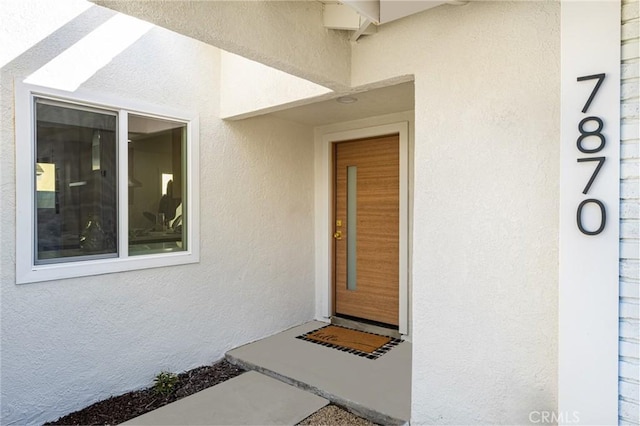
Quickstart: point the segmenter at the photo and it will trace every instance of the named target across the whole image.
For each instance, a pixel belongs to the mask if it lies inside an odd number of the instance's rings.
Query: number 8
[[[580,121],[578,128],[581,134],[577,140],[577,147],[581,152],[586,153],[595,153],[601,151],[604,147],[606,143],[605,136],[601,132],[604,125],[602,120],[599,117],[591,116],[587,117]],[[600,138],[600,145],[593,149],[588,149],[582,146],[582,143],[584,139],[591,136],[594,136]],[[583,128],[585,124],[590,121],[595,121],[598,125],[597,129],[593,131],[587,131]]]

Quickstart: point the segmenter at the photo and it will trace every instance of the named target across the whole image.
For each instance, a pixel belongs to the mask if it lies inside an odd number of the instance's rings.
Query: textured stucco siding
[[[55,30],[1,68],[0,198],[1,250],[0,258],[1,324],[1,424],[40,424],[113,395],[150,385],[155,374],[164,369],[177,372],[219,360],[227,350],[314,318],[313,262],[313,129],[277,119],[259,118],[228,124],[218,118],[220,50],[164,29],[154,28],[81,85],[82,90],[195,112],[200,116],[200,264],[153,269],[16,286],[15,280],[15,198],[15,171],[18,166],[14,162],[14,78],[25,78],[113,16],[114,12],[91,5],[72,20],[66,16],[53,23],[61,2],[33,1],[3,3],[0,20],[20,19],[22,24],[36,29],[41,21]],[[19,3],[20,16],[3,14]]]
[[[245,118],[245,114],[262,115],[268,111],[284,108],[284,105],[288,105],[329,93],[334,93],[331,90],[306,80],[228,52],[222,50],[221,57],[220,112],[222,118]]]
[[[347,32],[331,31],[323,26],[323,4],[316,1],[215,1],[184,0],[180,1],[164,0],[158,1],[136,0],[92,0],[96,3],[181,33],[231,52],[333,89],[349,87],[350,74],[350,46]]]
[[[640,203],[639,184],[640,169],[639,150],[640,144],[639,140],[640,124],[639,111],[640,91],[639,87],[640,37],[639,0],[623,0],[622,5],[621,49],[622,56],[621,75],[621,180],[620,255],[620,332],[619,355],[619,419],[621,424],[640,424],[640,268],[640,237],[639,230],[640,218],[639,207]]]
[[[557,410],[558,247],[560,103],[560,41],[559,2],[471,2],[464,6],[445,5],[379,28],[378,34],[361,39],[353,48],[352,82],[355,86],[411,73],[415,76],[415,132],[412,277],[413,323],[412,424],[527,424],[531,410]]]

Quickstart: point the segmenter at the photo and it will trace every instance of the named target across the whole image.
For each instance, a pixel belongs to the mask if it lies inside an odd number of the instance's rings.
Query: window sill
[[[186,251],[184,252],[172,252],[164,254],[156,252],[146,255],[139,255],[123,258],[103,259],[70,263],[39,265],[31,266],[27,264],[23,265],[17,264],[16,284],[24,284],[79,277],[83,277],[113,273],[154,268],[175,266],[195,263],[199,263],[199,255],[192,252]]]

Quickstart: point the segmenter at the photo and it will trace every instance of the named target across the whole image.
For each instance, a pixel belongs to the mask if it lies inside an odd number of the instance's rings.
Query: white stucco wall
[[[415,74],[414,236],[413,241],[413,326],[412,423],[482,424],[528,424],[530,411],[557,409],[557,337],[559,124],[559,3],[547,2],[472,2],[464,6],[444,6],[380,27],[376,35],[364,38],[353,47],[352,84],[357,85],[406,74]]]
[[[96,3],[181,33],[231,52],[336,90],[344,89],[349,86],[350,66],[350,54],[349,33],[340,31],[331,31],[323,26],[322,2],[293,0],[275,1],[211,1],[189,0],[173,1],[121,0],[91,0]]]
[[[92,6],[67,24],[67,18],[51,12],[62,7],[61,2],[36,0],[17,17],[24,26],[36,27],[44,20],[56,31],[3,66],[1,73],[0,195],[1,249],[0,259],[1,305],[1,424],[41,424],[106,397],[148,385],[160,370],[180,371],[219,360],[228,349],[311,319],[314,311],[313,264],[313,129],[277,119],[258,118],[229,124],[218,119],[219,50],[157,27],[151,30],[84,83],[82,89],[195,111],[200,115],[201,260],[199,264],[22,285],[15,285],[15,170],[13,117],[14,113],[13,78],[26,77],[111,17],[114,13]],[[16,18],[10,11],[11,2],[2,2],[0,32],[5,31],[5,20]]]
[[[223,118],[240,117],[245,114],[260,111],[270,111],[277,106],[290,105],[294,103],[303,103],[305,99],[318,97],[332,92],[332,90],[303,79],[232,53],[221,50],[220,113]]]
[[[232,26],[235,21],[216,16],[219,27],[211,26],[202,16],[197,27],[189,20],[198,10],[181,15],[167,2],[155,17],[185,31],[215,28],[220,32],[196,34],[229,49],[334,88],[348,83],[349,63],[353,86],[414,74],[416,86],[412,273],[413,403],[412,423],[529,423],[529,412],[557,409],[558,160],[559,156],[559,3],[549,2],[472,2],[465,6],[444,6],[380,27],[378,34],[360,39],[348,56],[343,36],[331,36],[322,54],[300,47],[323,45],[322,31],[306,40],[286,39],[291,29],[268,5],[266,17],[281,23],[275,28]],[[308,319],[313,315],[313,134],[310,128],[268,118],[223,124],[217,117],[220,56],[217,50],[155,28],[82,86],[147,101],[198,110],[201,124],[201,260],[197,265],[20,286],[14,284],[15,235],[12,77],[28,75],[112,15],[93,7],[2,69],[0,138],[2,251],[0,259],[2,287],[2,423],[49,420],[111,394],[146,385],[160,369],[181,370],[218,359],[224,350]],[[42,19],[60,19],[46,10],[54,7],[41,0],[33,11]],[[248,9],[251,23],[263,20],[260,10]],[[305,17],[305,8],[294,2],[285,6]],[[115,2],[136,9],[149,2]],[[27,14],[26,20],[37,26],[38,20]],[[293,33],[303,34],[301,20]],[[265,49],[250,44],[258,38]],[[317,4],[306,5],[317,12]]]

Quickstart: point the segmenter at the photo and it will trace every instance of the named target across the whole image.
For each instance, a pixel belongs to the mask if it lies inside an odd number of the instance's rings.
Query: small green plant
[[[177,375],[173,373],[165,371],[161,371],[163,372],[158,373],[154,379],[154,388],[155,393],[165,396],[167,396],[173,392],[174,388],[177,383],[178,379]]]

